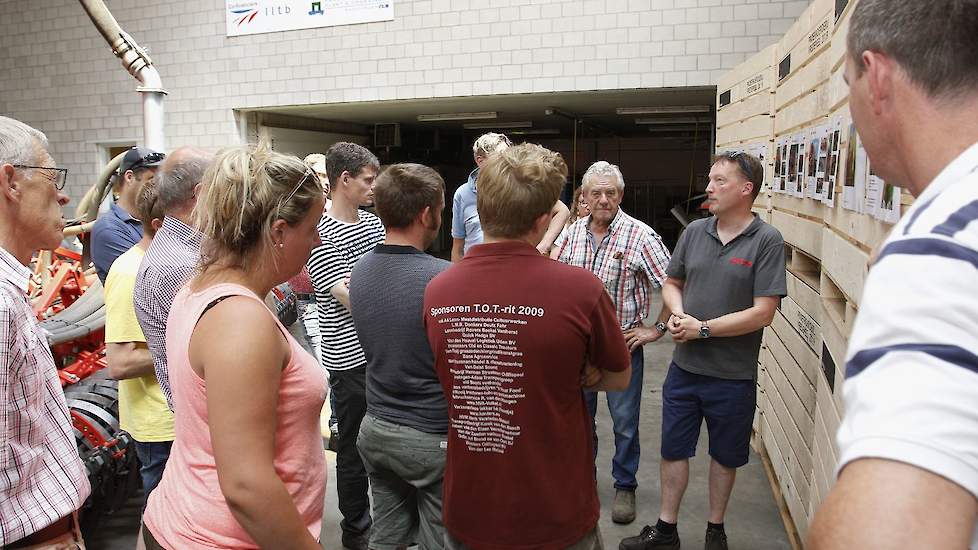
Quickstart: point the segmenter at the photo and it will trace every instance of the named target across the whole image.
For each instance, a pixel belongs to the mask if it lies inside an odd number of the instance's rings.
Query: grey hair
[[[48,140],[44,133],[20,121],[0,115],[0,164],[6,163],[13,164],[31,165],[37,163],[37,145],[46,151],[48,147]]]
[[[486,157],[490,154],[501,151],[511,146],[511,141],[505,134],[489,132],[477,138],[473,144],[473,156],[479,156]]]
[[[213,156],[206,151],[185,147],[172,152],[160,166],[155,177],[157,186],[158,200],[165,215],[169,215],[173,213],[184,209],[189,206],[194,194],[195,187],[201,182],[204,173],[213,160]]]
[[[953,99],[973,95],[978,85],[978,0],[931,0],[926,2],[897,0],[862,0],[854,8],[847,39],[847,47],[857,75],[864,70],[862,55],[865,51],[880,51],[895,60],[913,82],[934,99]]]
[[[616,186],[619,190],[623,190],[625,185],[624,179],[618,166],[602,160],[594,163],[587,169],[582,178],[582,186],[588,185],[589,180],[595,177],[605,176],[606,177],[614,177],[616,181]]]

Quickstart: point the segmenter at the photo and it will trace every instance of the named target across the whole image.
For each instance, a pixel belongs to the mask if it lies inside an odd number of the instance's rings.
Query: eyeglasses
[[[137,166],[141,164],[152,164],[160,162],[165,159],[166,155],[163,153],[158,152],[154,152],[146,155],[141,158],[135,165]]]
[[[55,175],[48,178],[57,190],[62,190],[66,184],[68,169],[66,168],[60,168],[37,166],[14,164],[13,167],[17,168],[53,171]]]
[[[723,155],[729,160],[737,163],[742,173],[747,180],[753,182],[754,178],[752,175],[752,171],[748,163],[746,154],[739,151],[728,151]]]

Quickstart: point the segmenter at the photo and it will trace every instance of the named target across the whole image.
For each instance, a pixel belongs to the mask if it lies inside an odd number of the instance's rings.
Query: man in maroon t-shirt
[[[591,422],[581,389],[619,391],[627,387],[630,375],[629,355],[610,298],[601,282],[589,271],[552,261],[534,247],[548,228],[551,209],[566,181],[567,167],[560,155],[533,144],[511,147],[487,160],[479,174],[477,206],[485,236],[484,243],[471,248],[462,261],[430,281],[425,294],[425,325],[449,408],[450,427],[444,486],[443,516],[448,549],[562,549],[589,550],[602,547],[597,529],[599,510],[593,467]]]

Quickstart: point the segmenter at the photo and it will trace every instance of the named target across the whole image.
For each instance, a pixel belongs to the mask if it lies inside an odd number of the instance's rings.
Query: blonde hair
[[[527,234],[540,216],[550,212],[558,198],[567,178],[567,166],[560,154],[535,144],[522,144],[511,147],[491,156],[481,168],[477,183],[477,206],[483,230],[488,235],[505,238],[518,238]]]
[[[274,222],[281,219],[292,225],[300,223],[316,200],[322,196],[322,188],[317,177],[300,159],[272,151],[268,142],[263,140],[256,145],[232,147],[219,152],[214,161],[204,174],[198,199],[193,215],[195,225],[207,237],[202,264],[203,268],[218,263],[240,268],[255,253],[271,247],[271,227]]]
[[[473,155],[487,158],[490,154],[502,151],[511,146],[511,142],[506,135],[498,133],[489,132],[479,137],[473,144]]]

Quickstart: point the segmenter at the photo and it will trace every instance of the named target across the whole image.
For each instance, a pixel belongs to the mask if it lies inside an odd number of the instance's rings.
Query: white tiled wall
[[[238,140],[234,108],[457,96],[651,87],[713,85],[720,74],[778,38],[809,2],[776,0],[395,0],[395,20],[388,22],[226,38],[224,0],[105,0],[122,27],[150,52],[170,93],[165,103],[167,146],[190,144],[215,148]],[[48,133],[57,162],[70,169],[69,190],[73,198],[79,198],[98,171],[98,144],[141,137],[141,109],[135,81],[123,70],[78,3],[72,0],[0,0],[0,113],[18,118]]]

